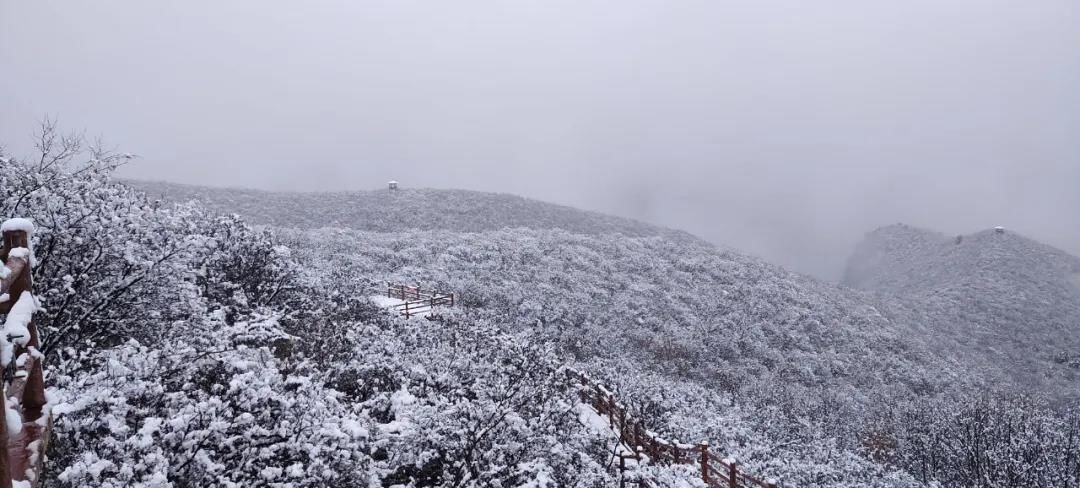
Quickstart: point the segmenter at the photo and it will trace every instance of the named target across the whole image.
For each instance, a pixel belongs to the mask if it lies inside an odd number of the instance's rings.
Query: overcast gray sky
[[[838,278],[847,253],[864,232],[898,220],[958,234],[1002,224],[1080,254],[1080,3],[1076,0],[1008,0],[502,1],[106,1],[0,0],[0,142],[16,153],[27,151],[32,126],[45,114],[58,115],[64,127],[85,129],[142,158],[125,176],[191,183],[297,190],[370,189],[394,178],[408,186],[451,187],[508,192],[667,224],[823,278]]]

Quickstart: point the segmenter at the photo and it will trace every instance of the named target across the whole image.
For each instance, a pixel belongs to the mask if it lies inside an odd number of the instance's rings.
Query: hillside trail
[[[582,372],[571,368],[565,368],[566,373],[577,385],[581,401],[596,415],[582,415],[582,423],[587,427],[609,429],[616,441],[612,455],[614,459],[618,459],[620,475],[620,488],[624,488],[628,482],[642,488],[667,488],[672,481],[658,479],[639,469],[651,465],[684,465],[697,469],[696,477],[684,480],[677,485],[722,488],[778,488],[778,481],[771,479],[761,480],[743,471],[734,458],[723,458],[714,453],[707,442],[688,444],[677,441],[669,441],[646,429],[640,420],[629,413],[624,403],[620,402],[611,391]],[[407,318],[414,316],[426,317],[438,306],[454,306],[456,294],[423,289],[419,286],[387,283],[385,296],[373,296],[373,300]]]
[[[641,420],[628,412],[624,403],[620,402],[610,390],[581,371],[567,367],[567,375],[578,384],[578,392],[583,403],[588,406],[602,419],[606,418],[606,424],[616,440],[613,457],[618,459],[620,474],[620,488],[624,488],[628,482],[643,488],[658,488],[671,486],[671,481],[663,481],[639,469],[651,465],[686,465],[697,471],[696,479],[686,479],[682,486],[702,486],[718,488],[778,488],[778,481],[770,478],[760,479],[742,470],[734,458],[723,458],[715,453],[707,441],[689,445],[676,440],[670,441],[645,428]]]

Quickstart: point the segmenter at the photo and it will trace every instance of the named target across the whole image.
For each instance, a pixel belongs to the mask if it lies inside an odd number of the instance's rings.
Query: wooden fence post
[[[21,432],[13,439],[6,425],[0,426],[0,482],[0,488],[9,488],[15,480],[26,480],[29,471],[33,471],[35,466],[30,463],[32,455],[28,448],[31,441],[41,435],[41,427],[31,424],[42,416],[45,398],[39,335],[32,318],[26,325],[28,335],[23,345],[16,345],[12,359],[13,363],[6,366],[16,371],[16,378],[11,385],[1,385],[0,390],[0,412],[6,412],[7,395],[18,396],[20,422],[24,423]],[[29,255],[22,257],[22,268],[10,269],[14,274],[6,291],[9,299],[0,306],[0,313],[8,314],[23,297],[32,297],[33,289],[32,270]],[[3,247],[0,251],[0,257],[7,265],[12,250],[17,248],[30,249],[29,230],[24,228],[14,229],[5,229],[2,234]],[[22,366],[16,366],[14,361],[26,354]],[[31,475],[41,474],[39,470]],[[37,456],[43,455],[38,451]]]
[[[737,463],[735,459],[731,457],[731,462],[729,466],[729,488],[738,488],[738,472]]]
[[[26,382],[20,401],[25,421],[32,422],[40,418],[45,402],[44,386],[41,360],[30,353],[32,348],[35,354],[40,354],[40,340],[37,328],[32,319],[27,325],[29,335],[25,346],[16,347],[14,352],[13,359],[17,358],[22,354],[31,354],[26,363],[28,367]],[[7,313],[24,293],[33,293],[32,269],[27,256],[27,264],[12,283],[9,292],[9,301],[0,308],[0,312]],[[10,230],[3,233],[3,249],[7,251],[17,248],[30,249],[29,234],[24,230]],[[3,258],[7,259],[9,253],[5,252]]]
[[[45,402],[44,385],[41,359],[31,356],[27,362],[29,369],[25,387],[21,400],[21,404],[25,422],[32,422],[40,418]],[[9,303],[14,304],[23,293],[33,293],[32,268],[28,264],[22,271],[18,279],[13,282],[9,294]],[[31,347],[36,354],[40,354],[40,340],[37,328],[32,319],[27,325],[29,337],[25,346],[17,347],[13,358],[18,358],[20,354],[31,354]],[[25,248],[29,250],[30,246],[28,233],[22,230],[3,232],[4,249]]]
[[[681,443],[677,438],[673,440],[672,449],[674,461],[674,464],[682,464],[682,452]]]
[[[709,458],[709,445],[707,442],[703,442],[698,445],[700,452],[700,463],[702,480],[706,485],[710,485]]]
[[[7,292],[9,296],[9,300],[0,304],[0,313],[7,313],[18,300],[22,292],[32,290],[32,280],[31,273],[29,269],[29,262],[27,266],[19,270],[11,270],[19,273],[10,284],[10,288]],[[25,231],[15,231],[9,230],[2,233],[2,251],[0,251],[0,259],[5,260],[0,265],[6,264],[12,249],[19,248],[29,248],[28,236]]]

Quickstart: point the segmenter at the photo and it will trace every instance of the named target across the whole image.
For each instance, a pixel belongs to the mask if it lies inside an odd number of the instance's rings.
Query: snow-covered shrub
[[[133,341],[120,345],[101,357],[92,373],[58,378],[57,441],[51,453],[50,469],[57,473],[50,486],[238,487],[257,486],[302,487],[333,486],[366,487],[372,464],[367,454],[370,421],[352,413],[345,403],[311,376],[279,373],[267,343],[281,334],[269,318],[262,323],[239,322],[229,326],[221,313],[200,332],[219,338],[214,341],[170,341],[160,348],[150,348]]]
[[[59,157],[23,162],[4,159],[0,179],[0,210],[30,217],[38,222],[36,284],[46,308],[39,321],[50,356],[48,384],[55,415],[45,486],[225,487],[493,486],[609,486],[614,481],[595,440],[583,435],[573,410],[577,401],[550,347],[521,342],[489,325],[454,320],[406,322],[392,317],[316,270],[300,264],[273,234],[250,227],[239,218],[210,215],[196,205],[162,205],[110,180],[118,159],[97,154],[84,164],[76,160],[80,153],[64,150]]]

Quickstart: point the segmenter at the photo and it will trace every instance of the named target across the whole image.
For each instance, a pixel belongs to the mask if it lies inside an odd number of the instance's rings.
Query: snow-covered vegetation
[[[632,220],[542,202],[508,194],[495,194],[461,190],[406,189],[332,193],[279,193],[245,189],[227,189],[142,181],[130,181],[124,183],[145,191],[150,198],[175,201],[196,200],[219,212],[241,214],[252,223],[307,229],[338,226],[388,232],[410,229],[426,230],[439,229],[469,232],[512,228],[561,228],[577,233],[593,234],[618,233],[643,236],[661,234],[689,236],[683,233],[653,226]]]
[[[957,247],[1012,238],[971,260],[987,275],[968,283],[990,287],[960,294],[957,282],[893,263],[925,261],[925,251],[905,251],[902,258],[872,244],[862,246],[848,276],[866,292],[822,283],[676,232],[510,196],[421,190],[326,196],[202,190],[156,184],[149,194],[111,181],[112,170],[126,158],[91,151],[88,163],[64,145],[23,161],[0,159],[0,215],[23,215],[35,219],[36,287],[44,309],[36,317],[48,359],[50,396],[56,416],[46,486],[276,486],[613,486],[609,443],[592,430],[562,366],[571,365],[605,381],[653,431],[687,442],[707,441],[754,473],[783,480],[783,486],[1073,486],[1080,481],[1080,420],[1077,414],[1072,315],[1015,308],[1076,298],[1046,271],[1062,269],[1060,282],[1075,285],[1072,262],[1009,233],[966,237]],[[388,280],[457,292],[459,305],[422,320],[397,318],[368,299]],[[1038,331],[1014,345],[1002,337],[1009,327]],[[685,467],[657,473],[658,478],[686,479]],[[1018,281],[1038,283],[1013,295],[1001,292]],[[223,213],[231,209],[248,214],[263,227]],[[998,304],[975,314],[970,298]],[[1014,258],[1030,269],[1011,271],[1000,264]],[[179,193],[202,201],[156,202]],[[958,267],[959,258],[932,262],[934,268]]]
[[[361,297],[326,286],[268,231],[253,229],[238,218],[213,216],[194,205],[162,206],[149,201],[139,192],[109,181],[120,159],[95,152],[87,163],[78,162],[76,149],[20,161],[5,158],[0,176],[0,212],[33,217],[37,226],[35,282],[45,309],[36,315],[48,361],[50,397],[56,415],[45,486],[201,486],[356,487],[381,486],[610,486],[614,481],[604,444],[579,424],[576,395],[551,348],[504,334],[489,323],[444,317],[434,321],[397,319]]]
[[[1047,391],[1058,397],[1075,398],[1080,394],[1080,335],[1077,328],[1080,324],[1080,258],[1008,231],[987,230],[970,235],[952,237],[908,226],[897,225],[874,230],[859,246],[849,262],[845,282],[851,286],[873,291],[894,303],[900,302],[919,315],[911,320],[923,330],[940,336],[933,344],[938,354],[951,354],[979,364],[979,370],[1034,392]]]
[[[322,221],[272,205],[289,195],[268,193],[260,214],[277,213],[275,231],[322,279],[359,294],[386,281],[413,282],[459,292],[462,316],[498,324],[514,333],[551,343],[564,358],[601,376],[664,434],[689,441],[709,440],[756,472],[781,478],[787,486],[897,486],[940,483],[995,487],[1003,481],[1057,483],[1078,478],[1077,432],[1070,402],[1077,388],[1062,363],[1048,356],[1031,364],[1059,372],[1058,380],[1031,383],[1028,367],[969,347],[969,336],[953,333],[939,295],[916,297],[885,290],[858,291],[822,283],[681,234],[620,220],[615,227],[581,225],[580,220],[516,226],[521,216],[500,220],[499,195],[489,195],[484,227],[438,220],[442,208],[454,208],[456,197],[467,194],[470,209],[483,194],[444,192],[442,207],[403,203],[401,193],[372,192],[366,196],[366,219],[344,219],[330,210],[340,194],[314,206],[328,210]],[[227,211],[233,200],[223,191],[177,187],[212,207]],[[393,229],[396,211],[408,207],[410,222],[443,222],[430,231],[406,223]],[[441,192],[423,189],[420,203]],[[533,212],[547,214],[546,205],[534,201]],[[168,186],[158,184],[154,190],[168,196]],[[303,202],[317,202],[320,196],[308,194]],[[1051,349],[1057,340],[1040,335]],[[976,327],[979,319],[969,317],[968,326]]]

